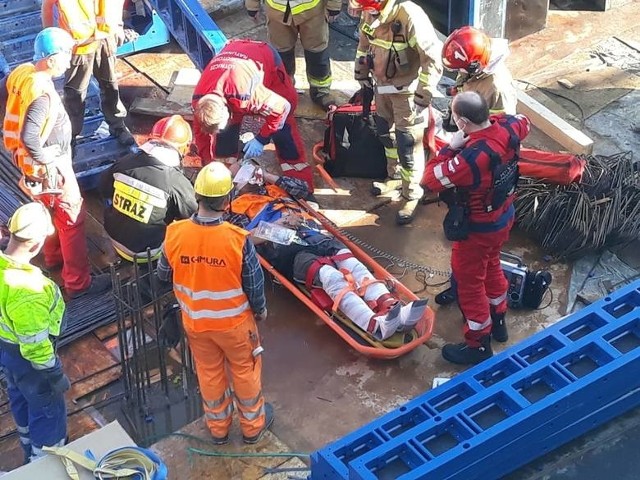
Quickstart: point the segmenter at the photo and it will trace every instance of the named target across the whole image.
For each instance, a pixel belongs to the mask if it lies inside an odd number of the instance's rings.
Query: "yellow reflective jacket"
[[[443,71],[441,57],[442,45],[429,18],[422,8],[411,1],[396,2],[389,0],[378,16],[363,10],[359,31],[359,40],[356,56],[356,78],[361,79],[367,73],[361,70],[363,65],[368,65],[378,87],[393,86],[400,92],[415,92],[415,103],[427,107],[435,91]]]
[[[59,288],[55,283],[44,275],[40,269],[32,265],[18,262],[0,252],[0,340],[19,346],[21,355],[37,369],[52,368],[55,364],[55,352],[49,336],[59,336],[65,307]]]
[[[341,10],[342,4],[341,0],[265,0],[265,14],[271,20],[287,24],[298,25],[317,15],[326,15],[326,10],[333,10],[337,11]],[[245,6],[248,11],[258,11],[260,4],[260,0],[245,0]],[[289,14],[286,13],[289,8]]]
[[[122,20],[124,4],[124,0],[43,0],[42,5],[42,19],[45,27],[54,26],[54,8],[57,14],[57,26],[69,32],[78,43],[73,53],[77,55],[91,53],[99,47],[99,40],[112,36],[122,25]]]

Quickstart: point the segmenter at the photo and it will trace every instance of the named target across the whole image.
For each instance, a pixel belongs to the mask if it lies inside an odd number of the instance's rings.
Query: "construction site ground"
[[[224,452],[312,452],[431,388],[435,377],[450,378],[463,370],[443,360],[440,351],[445,343],[461,341],[461,317],[457,308],[432,306],[436,313],[435,333],[429,342],[404,357],[390,361],[369,360],[353,351],[283,287],[267,282],[269,317],[260,327],[264,348],[263,388],[266,399],[275,406],[276,418],[272,431],[256,449],[241,445],[239,429],[234,428],[231,445],[215,449]],[[640,152],[640,77],[638,21],[640,17],[640,2],[635,1],[606,12],[550,12],[547,29],[512,43],[512,54],[508,62],[515,78],[528,82],[527,92],[595,140],[595,153],[609,154],[630,150]],[[434,205],[423,206],[411,226],[395,226],[396,201],[371,197],[367,180],[338,179],[339,192],[332,192],[318,176],[316,195],[325,214],[340,226],[383,252],[443,271],[449,270],[450,245],[444,238],[441,226],[445,206]],[[302,460],[282,458],[219,458],[189,454],[187,446],[208,448],[187,438],[167,437],[154,445],[168,465],[171,479],[195,478],[212,479],[305,478],[305,473],[286,470],[306,467]],[[545,260],[545,254],[517,228],[505,249],[522,257],[532,268],[547,268],[553,273],[552,298],[547,296],[545,309],[509,312],[509,343],[492,345],[499,352],[564,317],[572,264]],[[630,436],[640,422],[632,415],[510,476],[514,479],[555,478],[605,478],[594,473],[605,464],[584,453],[621,444],[607,439]],[[119,62],[122,97],[128,106],[137,98],[165,99],[175,70],[193,67],[187,56],[174,43],[155,51],[135,54]],[[208,2],[220,28],[228,38],[267,39],[265,25],[255,23],[241,10],[234,12],[235,3]],[[334,85],[345,99],[358,88],[351,75],[356,40],[333,30],[331,36]],[[101,228],[101,203],[94,193],[87,194],[91,217],[88,225],[92,262],[103,268],[117,259]],[[312,145],[323,138],[324,114],[313,106],[306,92],[301,94],[298,116],[309,159]],[[399,275],[407,286],[429,299],[446,286],[447,277],[420,278],[383,256],[378,261]],[[73,439],[120,415],[114,405],[104,409],[91,409],[79,419],[70,421]],[[132,114],[127,122],[142,142],[156,117]],[[636,63],[617,63],[601,53],[604,47],[635,52]],[[534,131],[525,144],[554,151],[562,148],[539,131]],[[185,427],[182,432],[206,438],[208,434],[201,419]],[[608,466],[616,479],[638,478],[624,470],[624,460]],[[299,51],[296,87],[306,88],[302,55]],[[1,455],[0,470],[15,468],[20,458]],[[640,261],[630,247],[620,254],[639,267]],[[89,344],[76,362],[88,362],[93,350]],[[104,399],[118,391],[117,383],[99,397]],[[569,90],[556,80],[564,78],[575,86]],[[266,155],[267,164],[276,167],[271,150]],[[277,474],[268,473],[274,466],[283,469]]]

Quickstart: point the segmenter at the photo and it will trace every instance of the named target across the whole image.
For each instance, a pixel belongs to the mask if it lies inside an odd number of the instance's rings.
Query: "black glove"
[[[163,320],[158,333],[158,341],[161,347],[174,348],[179,344],[183,334],[181,318],[181,311],[178,304],[170,304],[165,307],[163,314]]]
[[[456,124],[453,120],[452,117],[452,113],[451,109],[448,109],[446,113],[443,117],[443,129],[447,132],[457,132],[458,128]]]
[[[48,382],[50,386],[51,390],[54,394],[61,394],[69,390],[71,386],[70,380],[64,373],[60,366],[50,369],[42,371],[46,376]]]

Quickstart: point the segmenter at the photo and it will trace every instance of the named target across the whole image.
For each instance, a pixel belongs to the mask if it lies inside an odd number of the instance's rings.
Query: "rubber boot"
[[[488,335],[480,339],[481,346],[477,347],[472,347],[463,342],[458,344],[446,344],[442,350],[442,355],[444,359],[452,363],[462,365],[474,365],[479,363],[492,357],[493,353],[491,346],[491,337]]]
[[[498,342],[503,343],[508,341],[508,334],[505,317],[505,313],[498,314],[496,313],[491,313],[492,325],[491,334],[494,340]]]

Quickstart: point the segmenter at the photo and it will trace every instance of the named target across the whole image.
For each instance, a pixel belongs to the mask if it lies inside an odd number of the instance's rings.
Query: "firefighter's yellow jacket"
[[[415,92],[415,103],[422,106],[428,106],[435,91],[443,70],[441,59],[442,45],[429,18],[422,8],[411,1],[389,1],[377,16],[363,10],[359,31],[359,42],[356,55],[355,78],[359,80],[365,79],[370,71],[375,81],[378,93]]]

